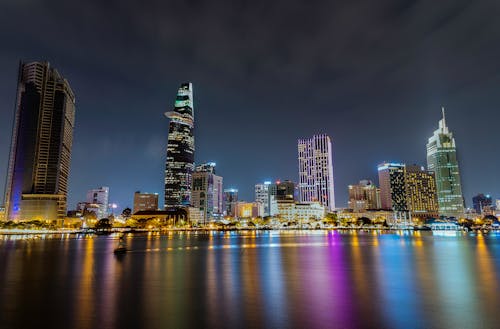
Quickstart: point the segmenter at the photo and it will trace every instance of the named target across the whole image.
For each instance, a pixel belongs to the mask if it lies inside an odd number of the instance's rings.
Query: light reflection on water
[[[127,235],[126,240],[130,252],[120,257],[113,256],[112,251],[117,241],[117,236],[43,236],[39,239],[29,239],[12,236],[0,236],[0,328],[139,328],[324,328],[328,327],[361,328],[462,328],[495,327],[499,302],[500,236],[493,234],[468,235],[461,233],[437,235],[432,232],[397,233],[345,231],[287,231],[283,232],[187,232],[159,234]]]

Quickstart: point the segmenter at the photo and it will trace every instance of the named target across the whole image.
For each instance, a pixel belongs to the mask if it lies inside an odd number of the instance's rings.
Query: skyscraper
[[[381,209],[380,193],[380,189],[375,186],[370,180],[362,180],[357,184],[348,186],[349,199],[348,202],[348,208],[353,209],[353,211],[364,211],[368,209]]]
[[[236,216],[236,209],[238,201],[238,190],[233,188],[229,188],[231,189],[224,189],[224,194],[223,198],[224,204],[223,203],[224,213],[226,215],[232,217]]]
[[[207,221],[216,217],[222,216],[223,210],[223,188],[222,190],[223,182],[223,178],[215,174],[215,168],[216,164],[213,162],[198,165],[193,175],[192,200],[192,206],[197,208],[202,212],[204,221]]]
[[[423,166],[413,165],[406,165],[406,175],[405,182],[407,207],[410,212],[412,217],[417,217],[421,219],[434,218],[438,216],[438,205],[434,172],[424,170]]]
[[[320,134],[308,139],[298,139],[298,146],[299,174],[299,197],[301,202],[317,202],[331,210],[335,209],[334,192],[333,159],[332,152],[332,145],[330,137],[324,134]]]
[[[100,187],[100,188],[89,190],[87,193],[86,202],[90,204],[94,204],[98,206],[98,210],[96,214],[98,219],[104,218],[108,216],[109,189],[109,187]]]
[[[276,197],[276,186],[269,181],[265,181],[267,182],[256,184],[255,187],[255,201],[263,205],[263,216],[275,216],[278,212]]]
[[[10,155],[5,192],[6,218],[13,220],[30,220],[34,219],[45,220],[63,219],[66,214],[68,182],[75,115],[75,97],[67,80],[46,62],[32,62],[30,63],[21,63],[19,69],[16,105],[14,120]]]
[[[485,209],[486,208],[491,207],[493,203],[492,201],[492,197],[489,195],[485,195],[482,193],[472,197],[473,205],[473,207],[477,214],[482,214]]]
[[[378,171],[380,190],[380,196],[382,209],[394,211],[396,217],[401,218],[407,218],[406,186],[405,185],[405,164],[391,163],[384,162],[378,166]]]
[[[428,140],[427,147],[427,169],[435,173],[437,195],[438,197],[439,211],[440,215],[458,217],[464,213],[464,205],[462,193],[459,169],[457,157],[455,141],[453,135],[449,130],[446,124],[444,108],[442,110],[442,118],[439,122],[439,127]]]
[[[165,176],[165,208],[171,207],[188,206],[191,204],[191,197],[192,175],[194,168],[194,153],[195,149],[194,138],[194,119],[193,96],[193,88],[191,83],[183,83],[178,90],[173,110],[164,114],[170,119]]]

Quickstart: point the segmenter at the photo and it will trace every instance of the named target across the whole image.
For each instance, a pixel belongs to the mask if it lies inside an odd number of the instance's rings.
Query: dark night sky
[[[337,206],[346,206],[346,185],[364,178],[376,179],[376,165],[384,160],[425,164],[425,143],[437,126],[442,104],[447,108],[447,121],[457,141],[464,192],[468,206],[473,194],[484,191],[500,199],[500,159],[498,129],[500,119],[500,1],[425,0],[273,1],[129,1],[68,1],[2,0],[0,4],[0,173],[6,173],[19,60],[47,60],[68,79],[77,96],[77,113],[70,182],[69,209],[85,197],[86,190],[103,185],[110,187],[110,200],[118,203],[120,207],[131,206],[134,190],[162,193],[168,121],[162,113],[172,108],[178,84],[185,81],[194,82],[196,132],[196,162],[215,161],[227,187],[238,187],[244,199],[253,200],[253,184],[269,179],[297,179],[296,140],[323,131],[333,137]],[[0,174],[0,184],[4,186],[5,174]]]

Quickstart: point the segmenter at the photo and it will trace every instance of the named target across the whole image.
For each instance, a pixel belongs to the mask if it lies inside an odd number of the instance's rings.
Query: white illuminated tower
[[[455,142],[452,132],[450,132],[446,123],[444,108],[442,108],[442,118],[439,122],[439,127],[428,140],[427,147],[427,158],[428,170],[433,171],[435,174],[437,195],[440,215],[458,217],[464,214],[464,206],[461,185],[460,175]]]
[[[299,174],[299,197],[301,202],[318,202],[330,210],[334,210],[335,206],[334,195],[333,156],[332,145],[330,137],[324,134],[315,135],[308,139],[298,139],[298,146]]]

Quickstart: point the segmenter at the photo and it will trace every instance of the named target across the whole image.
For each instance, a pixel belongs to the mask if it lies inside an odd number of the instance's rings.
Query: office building
[[[219,218],[223,215],[223,177],[216,175],[215,168],[216,164],[214,162],[210,162],[197,166],[192,178],[193,183],[192,188],[192,206],[199,209],[202,213],[204,222]]]
[[[255,187],[255,201],[263,205],[264,212],[263,217],[276,215],[278,213],[276,197],[276,186],[269,181],[265,181],[267,182],[256,184]]]
[[[191,83],[183,83],[178,90],[173,111],[164,113],[170,120],[169,127],[167,153],[165,176],[165,208],[190,206],[191,200],[192,174],[194,170],[194,153],[195,149],[194,134],[194,118],[193,95],[193,88]]]
[[[407,208],[412,218],[416,218],[425,219],[438,217],[438,207],[436,187],[434,172],[425,170],[422,166],[414,165],[407,165],[406,168],[405,184],[406,192],[406,198]]]
[[[453,135],[446,124],[445,112],[443,107],[442,112],[442,118],[439,122],[439,127],[428,140],[427,147],[427,169],[435,173],[436,187],[440,214],[449,217],[458,217],[464,214],[464,203],[462,193],[461,182],[455,142]]]
[[[402,219],[408,219],[406,198],[405,175],[405,164],[391,163],[384,162],[378,166],[378,171],[380,190],[381,207],[385,210],[392,210],[397,218]]]
[[[13,220],[61,220],[66,216],[68,183],[75,116],[75,97],[67,80],[46,62],[20,63],[19,68],[16,103],[5,193],[6,218]]]
[[[134,199],[133,212],[134,214],[140,211],[155,211],[159,210],[159,202],[158,193],[142,193],[138,191],[134,193]]]
[[[481,193],[472,198],[473,206],[474,209],[477,214],[483,214],[484,210],[487,209],[492,208],[490,207],[494,204],[490,195],[485,195]]]
[[[96,213],[97,218],[99,219],[108,217],[109,194],[109,187],[102,187],[90,190],[87,192],[86,201],[89,204],[93,204],[98,206],[98,209]]]
[[[361,212],[369,210],[381,209],[380,193],[380,189],[375,186],[370,180],[362,180],[357,184],[348,186],[349,199],[348,200],[348,208],[356,212]]]
[[[224,189],[223,198],[223,206],[224,212],[222,213],[226,216],[231,217],[236,217],[237,215],[236,211],[236,207],[238,200],[238,190],[233,188],[229,188],[231,189]]]
[[[323,219],[325,215],[326,211],[325,206],[323,206],[318,202],[307,203],[287,202],[278,202],[278,212],[280,220],[284,221],[300,223],[305,223],[311,221],[315,221]]]
[[[269,186],[270,192],[270,194],[275,196],[275,198],[278,202],[281,201],[294,201],[295,199],[295,193],[296,187],[294,182],[288,180],[282,181],[279,181],[279,180]]]
[[[316,135],[308,139],[298,139],[298,146],[299,174],[299,195],[300,201],[304,203],[311,202],[318,202],[329,210],[335,209],[334,192],[333,159],[332,150],[332,144],[329,136],[322,134]]]

